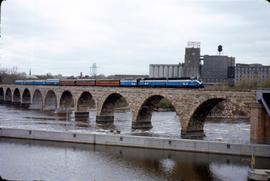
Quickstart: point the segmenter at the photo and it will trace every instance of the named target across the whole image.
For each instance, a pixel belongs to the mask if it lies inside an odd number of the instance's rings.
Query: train
[[[15,84],[18,85],[27,85],[58,86],[92,86],[113,87],[152,87],[152,88],[156,87],[183,88],[204,88],[204,84],[200,80],[187,78],[144,78],[142,79],[122,79],[118,80],[114,79],[60,79],[34,80],[15,80]]]

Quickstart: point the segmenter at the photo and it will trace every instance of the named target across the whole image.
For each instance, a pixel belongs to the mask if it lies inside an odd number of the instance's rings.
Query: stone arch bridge
[[[151,114],[160,100],[165,99],[171,104],[180,120],[181,126],[181,131],[182,135],[197,134],[203,133],[203,127],[205,119],[212,108],[219,103],[225,100],[229,101],[247,110],[250,110],[250,105],[256,101],[256,96],[254,91],[247,92],[225,91],[212,91],[193,89],[156,88],[134,88],[100,87],[92,87],[52,86],[0,85],[0,101],[3,101],[12,103],[30,105],[31,109],[50,110],[58,112],[75,111],[75,115],[82,113],[89,113],[90,110],[96,110],[97,114],[97,122],[113,122],[115,112],[120,109],[129,109],[132,114],[132,128],[140,128],[151,127]]]

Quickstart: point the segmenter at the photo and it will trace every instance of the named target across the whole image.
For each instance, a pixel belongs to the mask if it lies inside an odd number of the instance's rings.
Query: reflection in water
[[[161,169],[167,174],[172,174],[174,172],[174,168],[176,164],[175,161],[174,161],[171,159],[168,158],[160,160]]]
[[[249,167],[248,165],[240,167],[232,164],[216,163],[211,163],[209,167],[210,172],[213,173],[213,177],[217,180],[228,180],[228,175],[230,175],[230,180],[248,180],[245,178],[248,178],[248,174],[247,171]],[[241,178],[243,179],[240,179]]]
[[[134,180],[143,181],[160,181],[162,180],[173,181],[222,180],[246,180],[248,167],[250,161],[249,157],[225,156],[210,154],[203,154],[184,152],[130,148],[94,145],[62,143],[39,141],[4,139],[0,139],[0,175],[10,179],[31,180],[37,179],[48,180],[76,180],[85,181],[83,180],[110,181]],[[270,160],[266,159],[258,158],[256,167],[270,168]]]
[[[74,114],[71,113],[57,114],[48,111],[44,112],[31,110],[16,106],[8,105],[0,105],[0,123],[2,127],[24,128],[28,129],[59,130],[86,131],[111,132],[115,130],[119,131],[123,134],[133,134],[137,135],[170,137],[181,138],[181,127],[179,119],[175,112],[153,112],[151,121],[153,126],[153,128],[149,130],[131,130],[131,112],[121,113],[115,113],[115,119],[113,124],[96,124],[96,112],[94,111],[90,112],[89,117],[85,117],[75,118]],[[210,121],[206,121],[204,128],[206,137],[203,138],[207,140],[248,143],[249,141],[249,134],[250,126],[247,121],[239,120],[232,121],[220,120],[214,120]]]

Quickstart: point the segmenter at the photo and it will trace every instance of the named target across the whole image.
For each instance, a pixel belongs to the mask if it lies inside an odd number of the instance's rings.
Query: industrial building
[[[185,55],[184,72],[184,76],[186,77],[199,78],[200,76],[200,67],[201,63],[200,48],[200,43],[198,42],[188,42],[188,44],[186,48],[185,49]]]
[[[266,66],[259,64],[235,64],[235,57],[230,57],[222,54],[222,45],[218,45],[218,55],[207,55],[201,56],[200,43],[198,42],[189,42],[185,50],[185,56],[184,63],[174,64],[150,64],[149,69],[150,74],[149,75],[150,78],[165,78],[188,77],[201,79],[206,85],[211,85],[224,84],[233,85],[237,83],[242,80],[264,80],[270,77],[270,65]]]
[[[150,74],[149,74],[151,78],[162,78],[185,77],[189,77],[193,78],[202,79],[205,84],[211,85],[222,84],[226,84],[233,85],[235,81],[234,80],[235,75],[234,71],[235,67],[235,58],[223,55],[222,55],[222,45],[219,45],[218,48],[219,55],[207,55],[201,56],[200,43],[198,42],[189,42],[185,50],[185,54],[184,63],[174,64],[150,64],[149,70]]]
[[[150,64],[149,67],[149,72],[150,72],[149,76],[152,78],[171,78],[182,77],[183,75],[183,64]]]
[[[252,81],[253,80],[265,80],[269,78],[270,78],[270,66],[266,66],[261,64],[242,64],[238,63],[240,64],[236,64],[235,71],[235,83],[237,83],[242,80]]]
[[[203,63],[201,71],[201,77],[204,83],[209,84],[215,85],[216,84],[222,84],[224,83],[228,84],[233,85],[234,81],[234,75],[235,59],[234,57],[230,57],[222,55],[204,55],[203,58]]]
[[[149,78],[149,75],[139,75],[135,74],[137,75],[129,74],[117,74],[113,75],[110,75],[105,78],[110,79],[136,79],[145,78]]]
[[[188,42],[188,44],[186,48],[185,49],[185,63],[173,64],[150,64],[149,67],[149,76],[152,78],[169,78],[184,77],[199,78],[200,76],[201,59],[200,52],[200,43],[198,42]]]

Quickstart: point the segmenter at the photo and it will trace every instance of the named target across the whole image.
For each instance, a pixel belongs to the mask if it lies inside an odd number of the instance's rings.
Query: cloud
[[[207,54],[216,54],[216,47],[219,43],[224,45],[225,52],[231,56],[236,56],[236,60],[255,61],[267,64],[270,53],[264,50],[270,49],[270,37],[267,32],[270,28],[270,23],[266,17],[270,16],[269,5],[262,1],[248,0],[229,1],[221,0],[216,1],[208,0],[194,1],[180,0],[140,0],[136,1],[126,0],[79,0],[75,1],[67,0],[15,0],[4,2],[2,6],[3,25],[3,32],[0,44],[0,59],[2,66],[18,65],[19,70],[26,71],[33,66],[33,73],[43,73],[50,72],[54,73],[71,74],[88,73],[92,63],[96,62],[99,67],[99,73],[108,74],[118,73],[137,74],[148,74],[148,64],[153,63],[177,63],[183,60],[185,43],[190,40],[202,42],[202,53]]]

